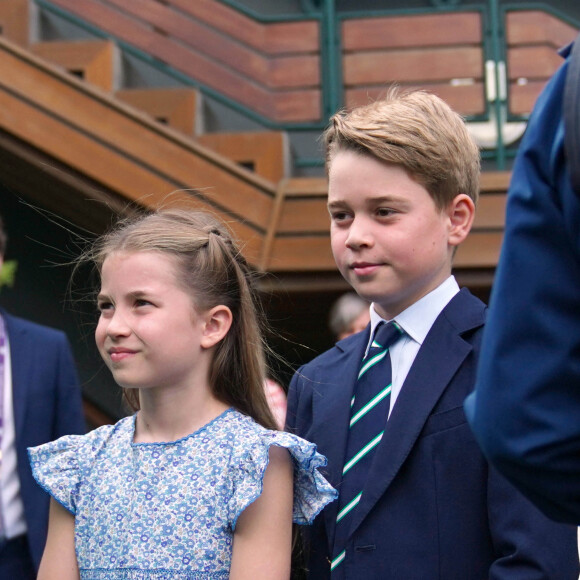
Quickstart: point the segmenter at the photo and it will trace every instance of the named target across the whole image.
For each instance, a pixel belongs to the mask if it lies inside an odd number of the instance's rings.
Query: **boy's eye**
[[[113,308],[113,306],[111,302],[106,302],[105,301],[97,303],[97,310],[100,312],[102,312]]]
[[[343,211],[339,212],[333,212],[331,215],[332,220],[337,221],[343,221],[347,219],[348,219],[348,213]]]
[[[141,299],[136,299],[135,302],[135,306],[138,307],[151,305],[151,302],[147,301],[149,300]]]
[[[377,215],[379,215],[381,217],[386,217],[391,216],[391,215],[396,212],[393,209],[389,208],[381,208],[377,209]]]

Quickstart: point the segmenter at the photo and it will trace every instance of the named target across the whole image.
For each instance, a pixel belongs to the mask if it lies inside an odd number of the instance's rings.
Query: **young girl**
[[[48,538],[38,578],[42,580],[95,579],[286,579],[290,576],[291,522],[310,523],[319,511],[336,496],[333,489],[316,469],[326,463],[313,445],[293,435],[277,431],[264,394],[264,359],[256,299],[247,265],[222,223],[204,213],[169,209],[128,221],[102,238],[90,254],[101,276],[101,288],[97,299],[100,316],[96,331],[97,348],[119,384],[138,407],[136,414],[82,436],[69,436],[29,450],[34,477],[52,496]]]

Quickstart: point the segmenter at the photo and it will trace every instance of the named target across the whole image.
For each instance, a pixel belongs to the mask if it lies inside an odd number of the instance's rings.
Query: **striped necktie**
[[[404,332],[395,322],[382,323],[376,328],[373,340],[360,369],[351,404],[351,414],[342,482],[339,491],[339,509],[337,517],[334,542],[333,557],[331,564],[332,580],[344,577],[342,564],[346,557],[346,544],[353,515],[361,498],[374,453],[382,438],[389,412],[391,387],[391,365],[389,348]]]

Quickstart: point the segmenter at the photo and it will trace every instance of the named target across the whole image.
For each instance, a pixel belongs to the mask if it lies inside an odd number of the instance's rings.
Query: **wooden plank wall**
[[[558,50],[576,38],[578,30],[559,19],[545,12],[537,11],[511,11],[506,14],[507,65],[509,100],[509,112],[518,115],[526,115],[530,113],[539,94],[547,81],[562,63],[562,58],[557,54]]]
[[[407,88],[424,88],[446,100],[455,110],[468,116],[485,113],[484,84],[484,65],[481,16],[479,12],[449,13],[353,19],[345,20],[342,24],[343,78],[345,94],[345,104],[349,108],[377,99],[391,83],[395,83]]]
[[[28,0],[0,0],[0,34],[9,38],[23,46],[27,46],[29,41],[29,4]]]

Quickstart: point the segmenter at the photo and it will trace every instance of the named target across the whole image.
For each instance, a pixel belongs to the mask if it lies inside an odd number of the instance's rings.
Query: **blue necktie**
[[[368,352],[363,361],[358,377],[351,403],[351,414],[343,474],[343,478],[339,491],[339,509],[337,517],[331,568],[333,580],[343,578],[342,563],[346,556],[345,548],[352,517],[361,498],[374,453],[382,438],[389,412],[391,388],[391,366],[389,347],[401,337],[403,330],[394,322],[379,324]]]

